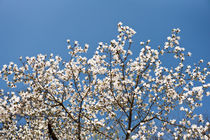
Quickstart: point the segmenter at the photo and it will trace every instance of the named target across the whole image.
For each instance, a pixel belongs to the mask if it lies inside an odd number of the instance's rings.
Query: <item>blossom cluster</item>
[[[202,99],[210,94],[209,89],[210,85],[207,79],[209,75],[210,62],[206,64],[201,60],[192,66],[184,62],[191,56],[191,52],[186,53],[184,48],[180,44],[179,29],[173,29],[172,33],[162,47],[152,48],[149,40],[145,42],[141,41],[137,47],[141,49],[136,57],[132,52],[135,48],[132,38],[136,33],[132,28],[125,26],[120,22],[118,25],[118,32],[117,39],[114,39],[107,43],[100,42],[93,56],[88,59],[86,55],[88,51],[89,45],[80,46],[78,41],[71,42],[67,39],[67,47],[69,55],[69,60],[65,61],[59,56],[38,54],[36,57],[20,57],[20,66],[10,61],[9,65],[4,65],[0,72],[0,78],[6,82],[10,90],[4,89],[0,89],[0,138],[5,139],[50,139],[53,135],[60,139],[149,139],[153,137],[166,137],[177,139],[181,138],[186,139],[210,139],[209,131],[210,123],[200,114],[196,113],[196,109],[202,106]],[[171,68],[164,64],[164,59],[173,55],[176,62]]]

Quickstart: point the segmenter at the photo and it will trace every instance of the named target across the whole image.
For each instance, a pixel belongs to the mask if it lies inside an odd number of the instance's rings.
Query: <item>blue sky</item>
[[[171,29],[176,28],[180,28],[182,31],[180,35],[181,37],[181,47],[185,47],[187,51],[192,52],[192,61],[198,62],[202,57],[206,62],[209,61],[210,43],[210,0],[125,0],[50,0],[17,0],[0,0],[0,68],[3,64],[7,64],[11,61],[17,63],[19,56],[33,56],[40,53],[45,54],[55,53],[67,59],[66,39],[78,40],[80,44],[88,43],[90,46],[89,54],[93,53],[97,46],[98,42],[109,42],[111,39],[116,38],[117,32],[117,23],[121,20],[124,24],[133,28],[137,33],[134,38],[134,41],[139,42],[151,39],[151,44],[155,47],[163,44],[167,36],[171,34]]]

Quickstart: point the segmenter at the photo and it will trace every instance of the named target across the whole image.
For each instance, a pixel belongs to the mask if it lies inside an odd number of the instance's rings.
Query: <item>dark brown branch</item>
[[[58,140],[58,139],[53,131],[52,126],[50,120],[48,123],[48,128],[49,138],[52,138],[54,140]]]

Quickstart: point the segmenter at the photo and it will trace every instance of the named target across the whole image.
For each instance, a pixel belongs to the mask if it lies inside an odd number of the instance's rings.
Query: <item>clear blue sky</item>
[[[179,28],[182,30],[181,34],[181,46],[186,48],[186,50],[192,52],[192,61],[198,61],[201,57],[205,61],[209,61],[210,43],[210,0],[58,0],[0,0],[0,68],[3,64],[7,64],[11,61],[17,63],[19,56],[33,56],[40,53],[47,54],[52,53],[57,54],[63,57],[67,57],[66,46],[66,39],[77,40],[82,44],[86,43],[90,44],[90,53],[94,51],[99,41],[107,42],[116,37],[117,31],[117,23],[121,20],[124,24],[133,28],[137,33],[135,36],[135,41],[151,39],[153,46],[162,45],[173,28]]]

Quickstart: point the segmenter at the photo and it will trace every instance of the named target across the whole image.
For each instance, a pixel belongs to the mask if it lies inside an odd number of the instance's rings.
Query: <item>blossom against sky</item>
[[[18,1],[13,0],[9,1],[3,0],[0,3],[0,67],[13,61],[17,64],[19,56],[34,56],[40,53],[47,54],[54,53],[66,58],[68,57],[66,46],[66,39],[77,40],[82,44],[89,43],[89,53],[93,54],[99,42],[108,42],[116,36],[117,23],[121,21],[125,24],[135,29],[137,33],[134,37],[134,41],[145,41],[149,39],[151,40],[151,45],[154,46],[163,45],[167,37],[171,33],[171,29],[176,28],[180,28],[181,30],[180,36],[181,36],[180,46],[185,48],[188,51],[192,52],[192,60],[198,62],[202,57],[205,62],[209,61],[210,44],[209,40],[210,32],[210,4],[209,0],[178,0],[174,1],[164,0],[142,0],[120,1],[113,1],[109,0],[103,1],[93,0],[89,1],[79,0],[65,0],[59,1],[53,0],[39,1],[41,0],[31,1],[26,0]]]
[[[77,40],[81,43],[86,43],[90,44],[90,51],[94,51],[99,41],[111,41],[116,34],[116,26],[119,21],[135,29],[137,33],[135,36],[136,40],[146,40],[151,39],[151,43],[155,45],[162,45],[165,40],[164,39],[171,33],[171,29],[175,28],[179,28],[182,30],[181,35],[182,39],[181,40],[183,47],[192,52],[194,58],[198,59],[203,56],[204,60],[208,59],[208,54],[210,50],[210,44],[209,40],[210,32],[210,4],[209,0],[184,0],[186,1],[178,0],[174,1],[162,0],[142,0],[120,1],[113,1],[109,0],[103,1],[94,0],[88,1],[76,0],[63,0],[59,2],[55,0],[37,1],[30,1],[26,0],[18,1],[13,0],[9,1],[3,0],[0,3],[0,64],[2,65],[11,61],[15,61],[20,56],[32,56],[41,53],[48,53],[52,52],[61,55],[65,55],[65,41],[68,37],[72,40]]]

